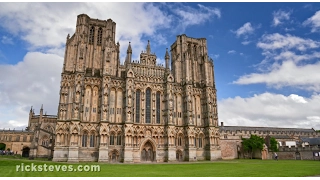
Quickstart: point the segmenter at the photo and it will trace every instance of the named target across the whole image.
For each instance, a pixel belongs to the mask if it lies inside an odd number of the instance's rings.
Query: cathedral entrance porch
[[[118,150],[115,149],[110,152],[109,153],[109,160],[111,163],[115,163],[120,162],[120,154]]]
[[[142,146],[141,151],[141,162],[152,162],[156,161],[156,150],[155,148],[150,141],[148,141]]]

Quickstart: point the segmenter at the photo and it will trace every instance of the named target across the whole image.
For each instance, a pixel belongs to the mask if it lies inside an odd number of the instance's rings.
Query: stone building
[[[212,160],[221,158],[221,151],[219,145],[219,132],[213,62],[208,56],[206,38],[192,38],[185,35],[179,35],[171,46],[170,56],[168,50],[164,51],[165,67],[157,65],[157,57],[151,50],[150,41],[146,46],[146,50],[141,53],[139,60],[132,60],[132,51],[130,41],[127,50],[127,55],[123,65],[120,61],[120,44],[115,41],[116,23],[110,19],[106,20],[93,19],[83,13],[77,17],[76,30],[72,36],[67,35],[65,56],[61,78],[60,98],[56,128],[56,139],[53,161],[90,161],[151,162]],[[171,62],[171,69],[168,67]]]
[[[224,126],[222,121],[219,129],[221,137],[220,136],[221,158],[223,159],[227,159],[248,158],[249,155],[243,149],[241,144],[242,142],[242,138],[250,138],[251,135],[256,135],[265,139],[266,144],[269,148],[268,140],[271,136],[276,139],[278,143],[279,152],[278,153],[280,159],[297,159],[298,156],[301,159],[312,159],[313,151],[320,152],[320,145],[305,145],[300,142],[306,139],[315,139],[320,138],[320,132],[315,131],[313,128],[309,129],[299,128],[290,128],[268,127],[259,127],[237,126]],[[261,158],[262,152],[258,151],[254,153],[254,158]],[[273,152],[269,151],[268,159],[272,159]]]
[[[34,109],[30,109],[28,125],[25,131],[11,130],[0,130],[0,145],[3,144],[12,151],[27,157],[53,157],[53,161],[66,161],[70,162],[87,161],[112,162],[155,162],[188,161],[246,158],[241,146],[242,138],[249,138],[252,133],[264,138],[273,137],[279,142],[279,158],[292,159],[299,157],[303,159],[312,159],[312,151],[320,151],[320,146],[305,146],[306,142],[311,142],[310,138],[320,138],[320,133],[312,129],[230,126],[218,125],[217,102],[213,62],[208,56],[206,38],[194,38],[179,34],[170,48],[170,52],[164,49],[165,66],[157,65],[157,57],[151,50],[151,45],[148,40],[145,50],[140,54],[140,60],[132,60],[133,51],[129,42],[124,63],[120,62],[120,44],[115,42],[116,24],[111,19],[105,20],[92,19],[84,13],[77,17],[75,33],[71,36],[67,36],[64,62],[61,77],[59,106],[57,115],[44,115],[42,106],[39,115],[34,115]],[[261,151],[254,156],[261,157]],[[269,150],[269,159],[273,158]],[[303,147],[297,142],[303,142]]]
[[[0,144],[3,144],[5,148],[4,150],[10,150],[15,154],[19,154],[24,157],[28,157],[32,158],[37,157],[48,158],[52,158],[53,154],[53,148],[55,136],[55,128],[57,117],[56,115],[48,115],[43,113],[43,107],[41,107],[39,115],[36,115],[31,107],[29,114],[28,127],[24,130],[0,130]]]

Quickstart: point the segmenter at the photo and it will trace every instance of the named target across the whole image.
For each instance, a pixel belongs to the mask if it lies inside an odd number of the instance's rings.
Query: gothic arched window
[[[135,122],[138,123],[140,122],[140,95],[141,91],[138,89],[136,93],[136,117]]]
[[[93,26],[92,26],[89,33],[89,44],[93,44],[94,40],[94,31],[95,31]]]
[[[178,146],[181,146],[182,144],[182,137],[180,135],[178,138]]]
[[[97,43],[97,45],[101,45],[102,43],[102,29],[101,26],[98,30]]]
[[[156,95],[156,123],[160,123],[160,92],[157,92]]]
[[[93,131],[90,135],[90,147],[94,147],[95,145],[95,135]]]
[[[144,122],[148,123],[151,123],[151,89],[149,88],[147,88],[146,93],[146,121]]]
[[[118,134],[117,139],[117,145],[121,145],[121,136],[122,135]]]
[[[86,132],[84,132],[82,136],[82,147],[87,147],[87,143],[88,133]]]
[[[199,148],[202,148],[202,136],[200,136],[199,139]]]
[[[113,132],[110,136],[110,145],[114,145],[114,134]]]

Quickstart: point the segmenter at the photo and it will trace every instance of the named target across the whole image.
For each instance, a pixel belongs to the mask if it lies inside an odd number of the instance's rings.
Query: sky
[[[214,61],[215,80],[217,92],[219,123],[223,122],[225,126],[245,126],[301,128],[320,130],[320,3],[312,2],[307,3],[271,2],[263,3],[219,2],[185,3],[179,2],[141,3],[70,3],[56,2],[10,3],[0,2],[0,129],[24,129],[28,123],[28,114],[32,105],[38,115],[42,104],[45,112],[49,115],[57,115],[60,84],[66,38],[68,34],[74,35],[77,15],[84,13],[92,18],[106,20],[110,18],[116,22],[116,41],[120,43],[121,62],[125,60],[126,50],[130,41],[133,51],[133,59],[138,60],[140,52],[146,49],[147,43],[150,39],[151,50],[157,55],[157,63],[164,64],[164,59],[166,48],[170,49],[171,44],[175,41],[177,35],[185,34],[190,37],[207,39],[208,54]]]

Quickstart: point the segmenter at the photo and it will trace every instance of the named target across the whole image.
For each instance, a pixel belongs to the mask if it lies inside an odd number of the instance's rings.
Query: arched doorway
[[[120,155],[120,154],[118,150],[115,149],[113,150],[109,153],[109,161],[112,162],[119,162],[120,158],[119,159]]]
[[[30,148],[25,146],[24,148],[23,146],[22,153],[22,157],[29,157]]]
[[[6,150],[6,144],[2,143],[0,143],[0,150]]]
[[[177,150],[176,153],[176,160],[179,161],[183,161],[183,155],[181,150]]]
[[[151,162],[155,160],[155,150],[152,145],[150,141],[147,141],[143,146],[141,149],[141,161],[144,162]]]

